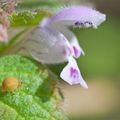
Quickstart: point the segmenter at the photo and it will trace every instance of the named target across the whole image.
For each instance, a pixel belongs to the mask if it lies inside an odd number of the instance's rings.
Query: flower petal
[[[71,85],[77,84],[81,84],[82,87],[87,88],[88,88],[87,84],[86,83],[83,79],[81,75],[80,71],[74,58],[73,57],[69,57],[69,60],[67,65],[65,66],[60,75],[61,78],[65,81]]]
[[[61,26],[59,25],[68,26],[83,27],[90,27],[92,26],[93,28],[97,28],[97,26],[98,26],[103,22],[105,21],[106,17],[106,15],[99,12],[94,9],[88,7],[82,6],[76,6],[72,7],[69,7],[65,8],[56,14],[55,16],[51,17],[49,21],[48,22],[49,25],[56,25]]]
[[[65,37],[69,40],[71,47],[72,55],[76,58],[80,57],[81,53],[83,56],[85,54],[83,50],[79,44],[77,37],[76,37],[72,31],[70,31],[67,27],[61,26],[63,27],[59,26],[54,27],[56,26],[53,27],[58,30],[62,33],[63,33]]]
[[[29,52],[30,52],[34,59],[43,63],[50,64],[62,63],[63,62],[68,61],[68,57],[70,56],[71,52],[70,45],[68,41],[63,34],[53,29],[44,27],[45,28],[38,27],[34,29],[26,38],[26,42],[25,46]]]

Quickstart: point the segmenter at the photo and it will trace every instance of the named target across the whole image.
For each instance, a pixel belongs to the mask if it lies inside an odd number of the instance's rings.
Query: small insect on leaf
[[[4,92],[8,91],[6,92],[12,92],[16,89],[17,89],[20,84],[20,82],[17,78],[11,77],[7,77],[9,78],[4,79],[2,85],[2,91]]]

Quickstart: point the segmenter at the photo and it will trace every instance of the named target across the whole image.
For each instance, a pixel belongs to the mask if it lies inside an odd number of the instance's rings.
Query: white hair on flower
[[[81,84],[82,87],[87,88],[88,88],[87,84],[86,83],[83,79],[79,69],[77,65],[76,60],[73,58],[78,58],[81,54],[85,54],[84,53],[78,42],[77,37],[70,31],[68,27],[70,26],[82,28],[82,27],[86,28],[90,27],[97,28],[101,23],[105,21],[106,17],[107,16],[99,12],[94,9],[88,7],[82,6],[71,6],[66,8],[65,8],[58,12],[54,15],[52,17],[46,18],[41,22],[39,26],[34,29],[32,33],[33,34],[28,37],[27,38],[27,42],[26,46],[29,51],[31,54],[36,60],[46,64],[52,64],[61,63],[67,61],[68,63],[63,69],[60,75],[61,78],[65,81],[71,85],[76,84]]]

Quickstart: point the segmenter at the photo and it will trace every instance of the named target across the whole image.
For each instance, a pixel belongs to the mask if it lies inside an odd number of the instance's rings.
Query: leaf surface
[[[2,83],[5,78],[14,77],[18,79],[21,83],[21,84],[17,89],[12,92],[2,92],[0,89],[0,120],[67,120],[67,118],[64,113],[61,109],[60,106],[61,98],[56,87],[56,81],[52,79],[49,75],[47,70],[41,65],[37,63],[29,58],[24,57],[17,55],[11,55],[0,58],[0,86],[2,86]]]

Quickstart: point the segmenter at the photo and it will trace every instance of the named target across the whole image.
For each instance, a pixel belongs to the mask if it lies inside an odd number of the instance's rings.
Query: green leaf
[[[27,8],[27,10],[39,8],[50,8],[55,9],[60,7],[64,5],[57,0],[22,0],[22,2],[18,4],[17,8],[15,9],[20,10],[26,10]]]
[[[25,34],[23,33],[29,29],[25,29],[15,35],[10,39],[8,43],[0,44],[0,56],[6,53],[6,50],[10,52],[12,46],[17,42],[19,42],[16,40],[18,40],[21,35],[22,37],[22,34]],[[13,48],[12,49],[13,51]]]
[[[29,58],[24,57],[17,55],[9,55],[11,56],[7,56],[0,58],[0,84],[2,87],[2,83],[4,79],[10,77],[14,77],[18,79],[21,83],[21,85],[16,89],[12,92],[2,92],[0,89],[0,120],[67,120],[67,118],[64,114],[60,107],[60,103],[62,99],[58,93],[58,89],[56,87],[56,81],[52,79],[49,75],[47,70],[40,64],[37,63]]]
[[[43,10],[36,10],[34,11],[29,11],[17,12],[13,13],[10,17],[11,27],[28,27],[38,25],[44,17],[48,17],[52,14],[50,12]]]
[[[17,29],[22,28],[22,30],[20,32],[16,33],[15,34],[12,38],[10,38],[8,43],[0,43],[0,55],[3,55],[4,54],[9,52],[6,52],[6,50],[10,52],[12,50],[13,52],[14,48],[13,46],[17,41],[18,43],[18,39],[23,35],[25,35],[25,32],[30,30],[31,29],[35,26],[39,24],[43,19],[45,17],[47,17],[51,15],[48,11],[40,10],[36,10],[32,12],[30,11],[18,12],[20,13],[14,12],[10,17],[11,27]],[[24,39],[23,37],[22,39]]]

